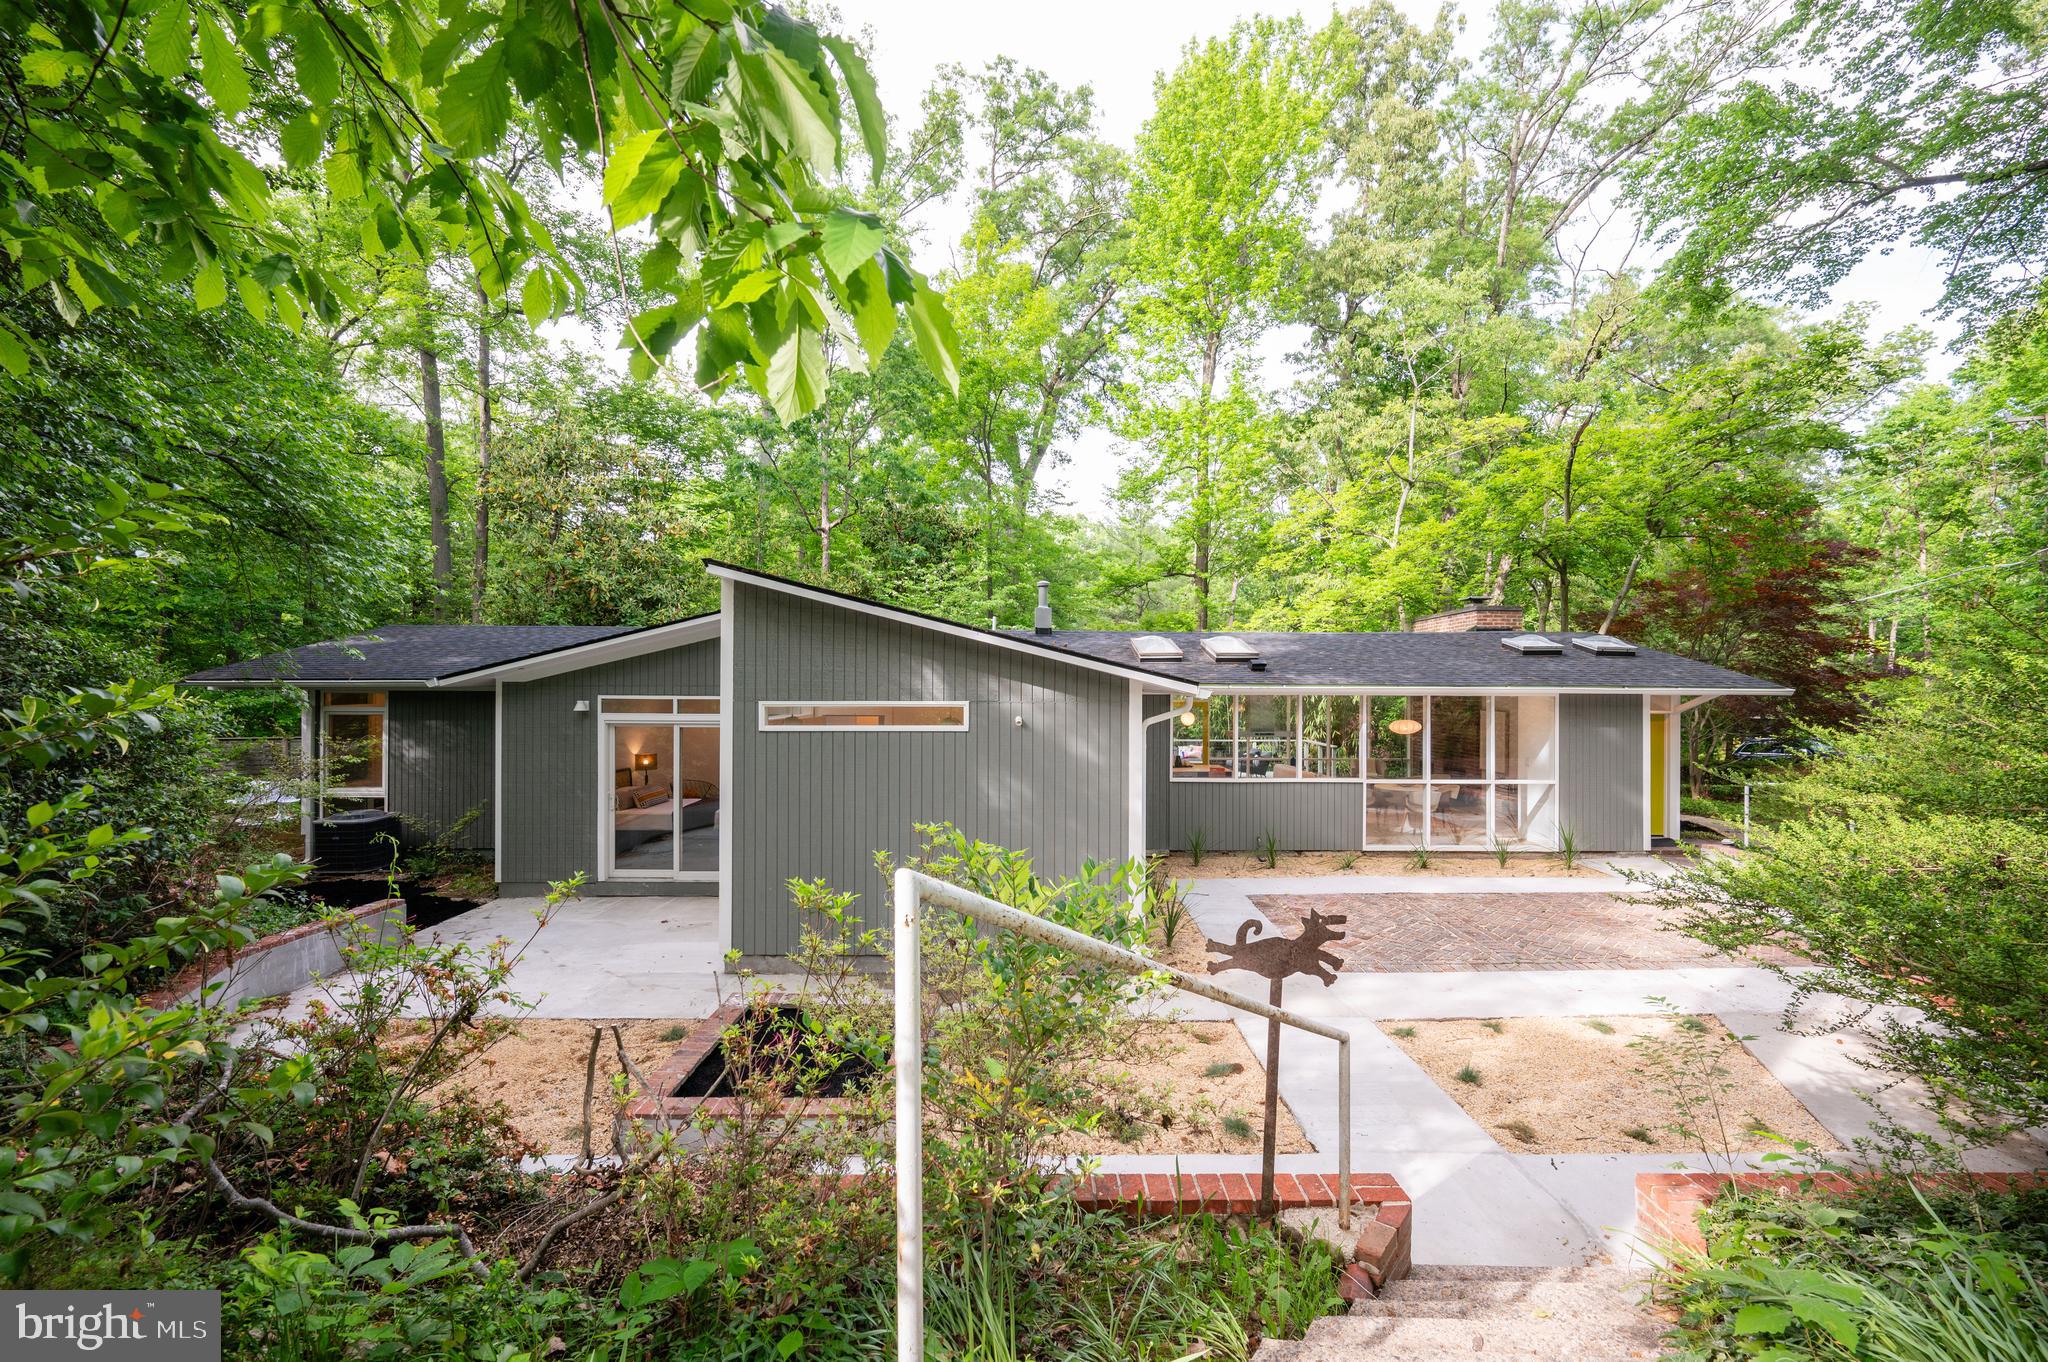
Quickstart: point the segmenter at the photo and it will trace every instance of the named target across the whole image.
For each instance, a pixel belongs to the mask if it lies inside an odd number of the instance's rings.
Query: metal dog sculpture
[[[1209,965],[1211,975],[1239,968],[1269,979],[1269,1002],[1276,1008],[1282,1004],[1284,979],[1296,975],[1313,975],[1327,987],[1335,983],[1342,959],[1326,948],[1345,939],[1346,916],[1325,916],[1311,909],[1298,935],[1263,937],[1264,924],[1253,918],[1241,923],[1231,944],[1205,939],[1209,952],[1220,957]],[[1278,1065],[1281,1022],[1268,1018],[1262,1163],[1258,1214],[1269,1219],[1276,1213],[1274,1180],[1277,1139]]]
[[[1241,923],[1231,944],[1208,941],[1211,953],[1222,956],[1208,967],[1211,974],[1239,968],[1276,981],[1298,974],[1314,975],[1327,987],[1335,982],[1342,959],[1324,947],[1345,940],[1346,933],[1337,929],[1349,921],[1343,916],[1326,917],[1311,909],[1300,933],[1292,938],[1278,936],[1255,939],[1253,934],[1263,932],[1263,925],[1254,918]]]

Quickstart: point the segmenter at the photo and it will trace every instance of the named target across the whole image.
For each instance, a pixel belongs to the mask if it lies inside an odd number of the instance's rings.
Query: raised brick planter
[[[730,1097],[676,1097],[670,1095],[717,1045],[726,1030],[739,1022],[748,1006],[774,1007],[798,1001],[797,995],[775,992],[760,996],[748,1004],[727,1004],[697,1024],[670,1055],[645,1075],[650,1090],[633,1098],[623,1110],[624,1120],[665,1122],[685,1124],[698,1115],[718,1120],[739,1115],[740,1101]],[[812,1119],[835,1113],[850,1105],[841,1098],[816,1097],[801,1100],[802,1115]]]
[[[342,948],[357,928],[373,928],[381,936],[404,928],[406,904],[399,898],[371,902],[346,911],[340,921],[316,921],[265,936],[239,948],[214,950],[192,960],[167,982],[141,999],[143,1005],[160,1010],[195,1001],[208,1007],[227,1008],[245,1000],[286,994],[306,984],[314,975],[332,973],[342,965]]]
[[[1258,1177],[1240,1173],[1132,1174],[1098,1174],[1078,1181],[1074,1193],[1082,1206],[1092,1209],[1114,1210],[1135,1216],[1168,1216],[1183,1214],[1251,1215],[1257,1201]],[[1354,1268],[1362,1268],[1366,1283],[1347,1275],[1346,1297],[1369,1296],[1378,1288],[1409,1274],[1412,1236],[1412,1201],[1395,1179],[1386,1174],[1354,1174],[1351,1178],[1353,1211],[1359,1216]],[[1280,1209],[1336,1208],[1339,1182],[1335,1175],[1282,1173],[1275,1176],[1275,1193]]]
[[[1764,1173],[1733,1174],[1678,1172],[1636,1174],[1637,1223],[1640,1236],[1654,1244],[1703,1252],[1706,1246],[1697,1218],[1703,1209],[1731,1189],[1796,1192],[1806,1188],[1817,1194],[1853,1195],[1881,1179],[1871,1175],[1814,1174],[1809,1177]],[[1996,1192],[2048,1186],[2048,1173],[1980,1173],[1961,1175],[1932,1175],[1914,1179],[1923,1188],[1951,1188],[1972,1186]]]

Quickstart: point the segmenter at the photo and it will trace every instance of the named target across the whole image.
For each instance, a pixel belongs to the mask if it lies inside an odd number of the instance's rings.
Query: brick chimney
[[[1482,597],[1467,597],[1462,605],[1416,619],[1411,628],[1415,632],[1519,631],[1526,628],[1525,614],[1521,607],[1502,604],[1490,604]]]

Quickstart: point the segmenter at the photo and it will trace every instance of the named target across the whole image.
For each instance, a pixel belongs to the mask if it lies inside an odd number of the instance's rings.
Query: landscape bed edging
[[[1672,1172],[1636,1174],[1637,1229],[1642,1238],[1655,1245],[1704,1253],[1706,1246],[1698,1215],[1730,1189],[1852,1195],[1889,1179],[1877,1174],[1813,1174]],[[1942,1174],[1914,1177],[1914,1183],[1924,1188],[1968,1186],[2000,1192],[2048,1186],[2048,1173],[1988,1173]]]
[[[243,947],[210,951],[188,963],[163,986],[143,997],[144,1005],[159,1010],[195,1002],[210,1008],[231,1008],[244,1001],[289,994],[319,975],[333,974],[343,966],[343,947],[358,928],[374,926],[376,940],[390,940],[405,929],[407,911],[403,899],[389,898],[361,905],[333,918],[308,923],[262,937]]]

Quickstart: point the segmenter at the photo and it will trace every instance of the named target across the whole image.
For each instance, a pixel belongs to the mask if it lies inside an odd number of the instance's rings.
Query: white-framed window
[[[828,702],[760,702],[759,709],[760,731],[803,730],[847,731],[889,730],[896,731],[966,731],[970,722],[968,702],[914,701],[836,701]]]
[[[1196,703],[1176,721],[1171,744],[1171,774],[1175,780],[1258,779],[1356,780],[1359,776],[1361,697],[1350,693],[1288,695],[1223,693]]]
[[[1556,838],[1557,698],[1549,695],[1422,695],[1372,698],[1368,740],[1365,846],[1377,848],[1521,848],[1553,846]]]
[[[385,736],[387,697],[386,692],[329,690],[323,695],[321,707],[320,750],[325,802],[360,807],[380,807],[386,794],[387,758]]]
[[[1302,693],[1244,692],[1213,694],[1173,722],[1169,778],[1177,782],[1323,780],[1365,783],[1364,846],[1373,848],[1548,847],[1556,840],[1557,704],[1556,695],[1368,695],[1357,692]]]

